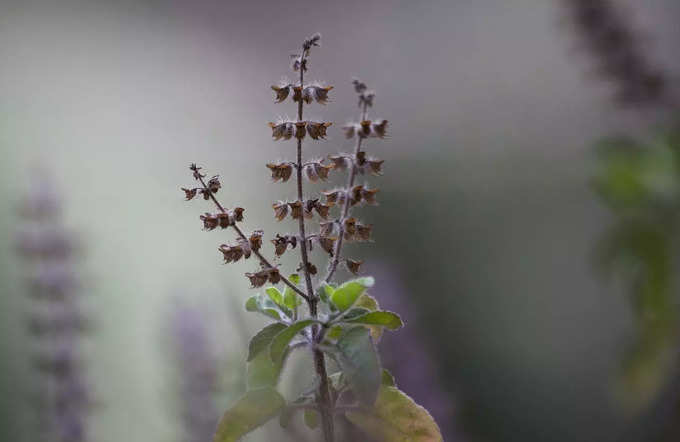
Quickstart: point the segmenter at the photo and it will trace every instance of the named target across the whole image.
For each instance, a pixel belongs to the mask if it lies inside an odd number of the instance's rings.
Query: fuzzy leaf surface
[[[236,442],[243,436],[264,424],[279,413],[285,405],[285,400],[274,388],[264,388],[263,389],[253,390],[248,392],[241,398],[228,410],[224,414],[219,423],[217,431],[212,442]]]

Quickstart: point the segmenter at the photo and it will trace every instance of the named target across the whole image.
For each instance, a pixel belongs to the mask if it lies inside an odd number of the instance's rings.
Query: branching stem
[[[217,199],[212,191],[208,187],[202,177],[199,174],[197,177],[203,188],[203,189],[209,196],[218,209],[223,213],[228,213]],[[294,291],[309,302],[310,300],[308,296],[289,280],[282,275],[281,276],[281,280]],[[256,255],[263,265],[268,268],[275,268],[259,251],[253,250],[252,252]],[[238,226],[234,224],[231,226],[236,232],[239,237],[245,241],[249,240]]]
[[[344,221],[348,216],[350,212],[351,204],[349,193],[355,183],[357,172],[356,160],[361,150],[363,137],[357,135],[357,141],[355,147],[354,156],[351,162],[351,168],[348,177],[347,184],[345,190],[346,194],[344,204],[341,212],[340,225],[341,231],[334,250],[333,258],[329,266],[328,273],[324,280],[326,283],[330,282],[340,262],[343,243],[344,232],[342,230],[344,225]],[[367,102],[363,102],[361,117],[361,122],[367,119]]]

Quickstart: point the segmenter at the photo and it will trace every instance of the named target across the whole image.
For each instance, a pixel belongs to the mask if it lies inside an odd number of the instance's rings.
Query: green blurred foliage
[[[614,214],[614,220],[598,244],[598,262],[602,271],[611,276],[617,275],[629,289],[631,301],[635,311],[636,337],[625,358],[623,374],[625,403],[635,408],[645,407],[656,396],[667,380],[674,363],[678,329],[677,282],[673,274],[678,267],[680,200],[680,133],[671,130],[645,143],[628,138],[609,139],[597,145],[598,169],[593,181],[593,188]]]

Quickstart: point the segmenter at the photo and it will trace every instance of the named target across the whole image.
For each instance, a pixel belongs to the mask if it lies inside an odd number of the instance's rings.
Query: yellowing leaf
[[[404,393],[394,387],[382,386],[375,404],[372,410],[347,412],[346,416],[351,422],[373,438],[391,442],[442,442],[443,438],[437,424],[429,413],[422,407],[418,405]]]

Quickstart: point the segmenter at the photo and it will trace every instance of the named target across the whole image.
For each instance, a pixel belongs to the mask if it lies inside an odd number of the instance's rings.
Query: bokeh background
[[[383,341],[384,363],[403,378],[402,388],[433,410],[450,441],[654,441],[673,415],[655,410],[674,393],[671,380],[650,395],[626,396],[615,386],[624,351],[635,337],[634,316],[625,288],[600,277],[592,254],[613,217],[589,185],[595,167],[594,142],[605,136],[620,134],[642,137],[673,122],[669,111],[620,106],[611,100],[612,84],[601,78],[569,18],[567,0],[308,1],[4,0],[0,1],[0,349],[0,439],[15,442],[32,440],[33,410],[27,394],[38,384],[31,366],[31,339],[24,324],[32,302],[26,295],[26,267],[15,252],[16,233],[25,221],[16,210],[39,175],[48,174],[64,208],[63,221],[82,245],[78,261],[83,297],[95,325],[85,342],[89,384],[97,403],[90,417],[91,441],[184,441],[179,413],[188,393],[179,387],[177,337],[170,327],[178,306],[202,313],[219,368],[217,403],[222,410],[240,391],[246,336],[263,323],[239,312],[250,291],[243,275],[250,264],[223,266],[215,246],[230,239],[223,232],[202,233],[198,215],[211,207],[202,201],[186,203],[179,188],[192,184],[187,165],[195,161],[223,179],[222,201],[246,207],[247,228],[284,229],[272,221],[270,202],[290,195],[291,187],[270,184],[264,162],[292,157],[292,145],[272,142],[266,122],[295,111],[291,106],[273,104],[270,85],[291,74],[288,58],[303,38],[319,30],[323,46],[312,54],[309,77],[335,86],[328,106],[311,105],[311,115],[335,122],[325,143],[308,144],[306,154],[318,157],[350,148],[337,126],[358,116],[350,79],[356,74],[378,92],[373,115],[390,120],[390,140],[368,143],[367,151],[386,160],[386,176],[370,181],[381,188],[379,208],[362,210],[362,217],[375,223],[375,244],[351,249],[379,279],[373,294],[404,315],[409,327]],[[638,29],[644,53],[664,67],[673,81],[679,76],[680,3],[675,0],[613,1]],[[251,440],[279,440],[264,429]]]

